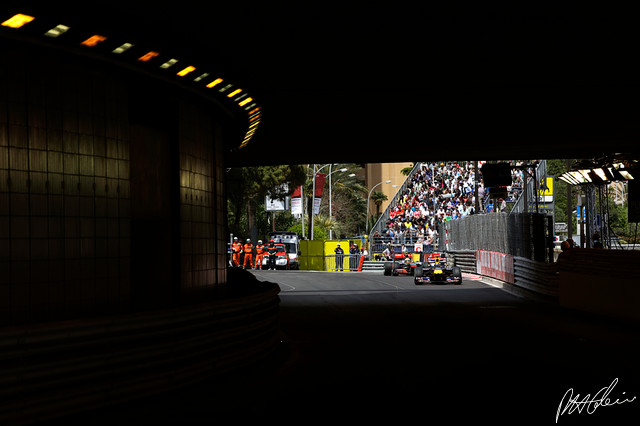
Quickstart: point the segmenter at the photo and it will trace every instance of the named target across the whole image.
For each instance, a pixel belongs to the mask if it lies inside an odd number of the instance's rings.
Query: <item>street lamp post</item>
[[[331,171],[331,167],[330,166],[329,181],[329,214],[330,220],[332,217],[332,180],[331,175],[337,172],[345,172],[349,169],[345,168],[342,168],[335,171]],[[332,230],[331,228],[329,231],[329,240],[333,239]],[[355,176],[355,174],[350,174],[349,177]]]
[[[374,186],[369,192],[367,202],[367,209],[366,228],[366,232],[369,233],[369,213],[370,201],[370,197],[374,189],[378,186],[384,183],[388,184],[392,182],[391,180],[387,180],[379,183]]]
[[[314,171],[312,177],[312,194],[311,221],[310,240],[314,240],[314,227],[315,205],[315,182],[317,173],[318,173],[324,168],[328,166],[332,166],[332,164],[326,164],[318,169],[319,170],[315,170],[315,163],[314,166]]]

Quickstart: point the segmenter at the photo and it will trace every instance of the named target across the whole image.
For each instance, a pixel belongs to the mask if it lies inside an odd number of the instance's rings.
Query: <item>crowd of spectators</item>
[[[475,186],[475,162],[439,162],[437,163],[422,163],[389,209],[389,216],[382,229],[373,234],[374,240],[399,244],[408,244],[423,243],[427,250],[435,245],[439,225],[445,221],[454,220],[476,213]],[[523,171],[519,169],[512,169],[513,185],[507,188],[507,199],[500,198],[489,203],[490,197],[480,177],[478,188],[479,207],[482,212],[504,211],[507,201],[515,201],[523,188]],[[519,166],[523,162],[512,162],[512,166]]]

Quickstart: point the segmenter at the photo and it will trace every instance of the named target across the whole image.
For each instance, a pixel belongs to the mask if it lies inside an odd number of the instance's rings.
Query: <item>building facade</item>
[[[384,212],[386,208],[398,190],[394,185],[399,187],[404,183],[406,176],[402,174],[402,170],[408,167],[412,167],[414,163],[367,163],[365,166],[365,185],[370,190],[376,185],[381,182],[385,182],[391,179],[391,184],[383,183],[374,190],[376,192],[382,192],[389,198],[380,205],[380,213]],[[370,200],[369,207],[370,214],[375,214],[377,206],[373,200]]]

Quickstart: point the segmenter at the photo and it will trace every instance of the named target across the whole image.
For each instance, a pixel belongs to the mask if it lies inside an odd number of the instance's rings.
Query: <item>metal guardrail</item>
[[[534,261],[526,258],[514,256],[514,271],[515,281],[514,285],[537,294],[557,298],[558,296],[558,267],[557,263],[550,263]]]
[[[281,339],[278,323],[279,287],[274,284],[268,284],[263,291],[243,297],[225,299],[184,307],[112,317],[15,327],[0,331],[0,424],[22,424],[39,422],[102,406],[115,404],[141,397],[167,391],[248,365],[273,352]]]
[[[456,251],[451,251],[446,253],[452,253],[454,261],[454,265],[461,268],[462,272],[471,273],[476,273],[476,250],[458,250]]]
[[[552,299],[557,299],[559,290],[558,267],[558,263],[552,263],[540,262],[521,257],[513,256],[515,284],[509,286],[511,290],[518,294],[547,300]],[[450,252],[453,256],[455,265],[460,267],[463,272],[472,273],[477,273],[476,260],[476,250],[455,250]]]

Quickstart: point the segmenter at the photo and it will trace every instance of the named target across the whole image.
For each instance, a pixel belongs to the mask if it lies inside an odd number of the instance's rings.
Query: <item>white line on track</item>
[[[291,287],[290,288],[290,290],[282,290],[283,292],[294,291],[296,290],[296,287],[293,286],[288,284],[282,283],[278,283],[278,285],[283,286]]]
[[[374,279],[370,279],[370,281],[374,281],[374,282],[386,285],[394,288],[398,290],[406,290],[403,288],[398,286],[382,281]]]

